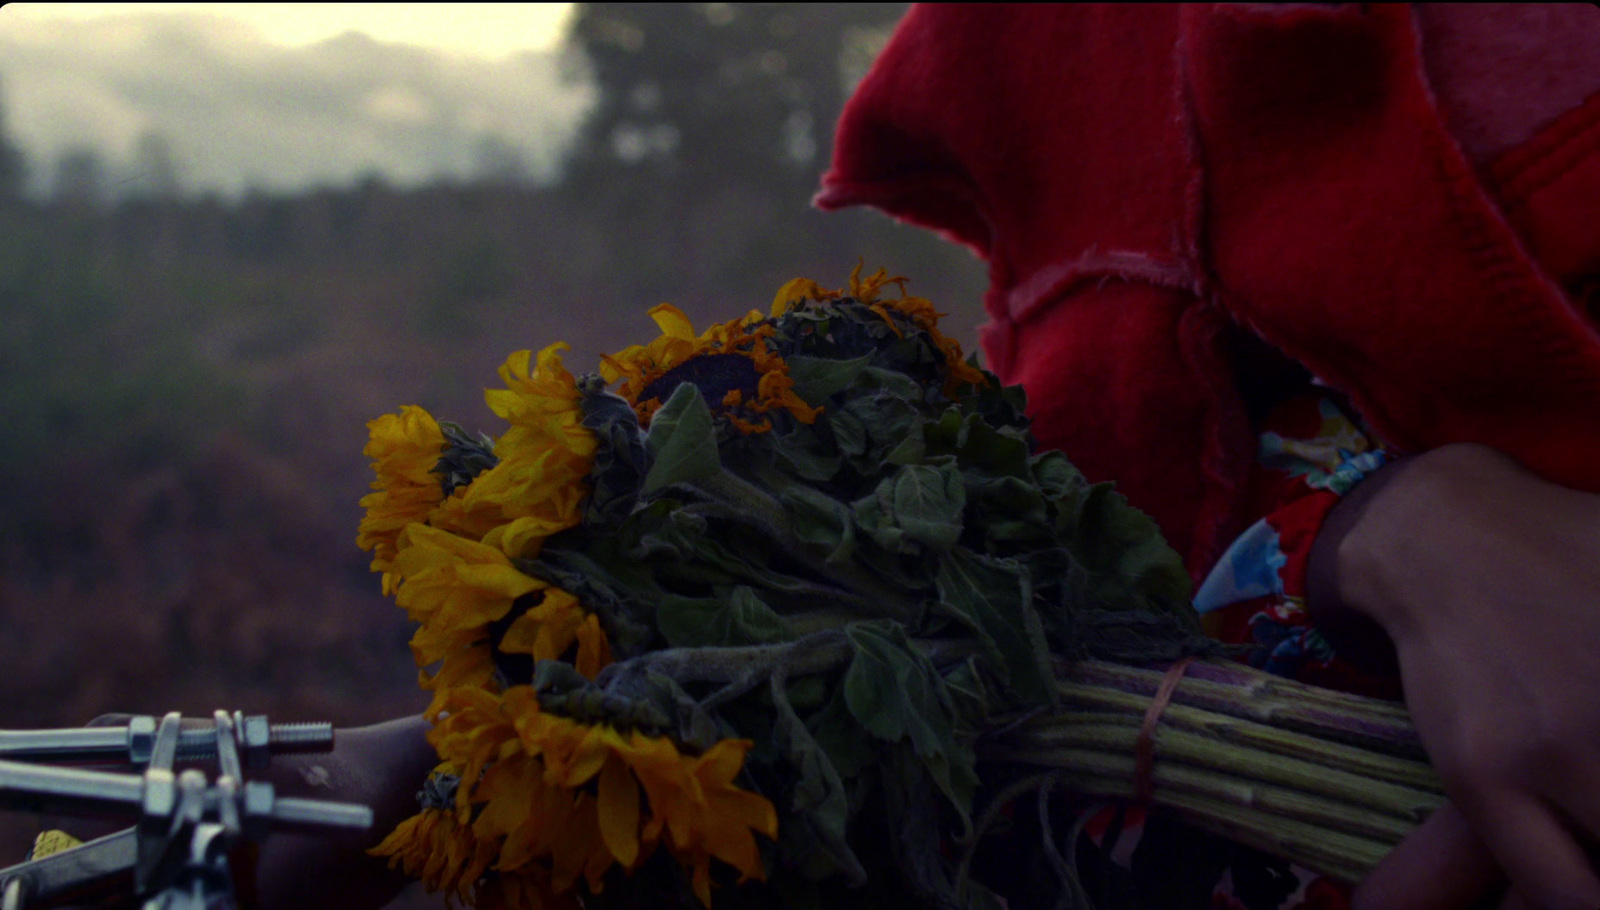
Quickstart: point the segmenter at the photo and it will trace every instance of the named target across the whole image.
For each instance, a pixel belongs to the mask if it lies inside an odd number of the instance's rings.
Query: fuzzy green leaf
[[[965,823],[977,782],[972,749],[956,737],[953,704],[942,678],[925,653],[913,647],[899,623],[852,623],[845,631],[857,650],[840,684],[849,711],[866,731],[891,745],[909,745],[919,763]]]
[[[850,803],[844,783],[830,758],[795,712],[781,684],[775,683],[772,692],[775,715],[773,729],[774,743],[794,770],[796,777],[788,807],[789,815],[780,826],[780,837],[784,843],[806,848],[791,855],[807,878],[819,880],[835,875],[842,875],[848,883],[858,885],[866,881],[867,873],[848,843],[847,828],[850,815]]]
[[[862,727],[852,714],[845,697],[843,686],[836,686],[828,703],[812,717],[808,724],[818,744],[826,751],[842,778],[847,779],[854,778],[875,762],[880,745],[873,737],[863,735]]]
[[[693,598],[671,595],[663,598],[657,610],[658,628],[673,647],[738,646],[771,644],[789,641],[795,637],[787,622],[758,596],[751,587],[740,585],[726,595],[708,598]]]
[[[976,470],[998,476],[1010,476],[1031,480],[1028,442],[1022,431],[1009,427],[996,428],[985,421],[980,413],[962,415],[959,408],[948,408],[936,421],[928,421],[922,426],[929,456],[948,454],[956,455],[963,469]]]
[[[988,540],[1018,546],[1025,544],[1030,546],[1044,545],[1053,542],[1053,528],[1049,518],[1045,495],[1037,485],[1013,476],[992,477],[978,472],[964,471],[963,476],[966,488],[968,523],[983,529]]]
[[[991,657],[991,671],[1002,681],[1019,704],[1052,704],[1056,695],[1043,626],[1033,604],[1032,584],[1026,571],[1018,562],[977,555],[959,547],[940,561],[936,582],[942,608],[974,630]]]
[[[843,503],[814,488],[796,485],[783,491],[779,498],[790,521],[791,530],[801,542],[825,554],[826,561],[831,564],[848,559],[854,550],[855,528],[848,509]]]
[[[646,445],[654,459],[644,479],[641,492],[647,496],[672,484],[696,481],[722,470],[710,411],[694,383],[680,383],[652,419]]]
[[[857,649],[841,683],[850,712],[867,732],[891,743],[908,737],[919,756],[947,755],[955,750],[950,701],[943,689],[943,681],[927,656],[913,647],[900,624],[881,622],[857,622],[847,626],[846,633]]]
[[[1038,454],[1030,459],[1030,468],[1033,479],[1048,499],[1056,500],[1068,494],[1082,489],[1088,486],[1087,482],[1076,468],[1062,452],[1053,450]]]
[[[773,453],[800,479],[811,482],[824,482],[833,478],[838,472],[844,460],[843,454],[826,445],[812,427],[799,423],[794,429],[780,436],[767,434],[774,444]]]
[[[1190,606],[1191,582],[1180,557],[1162,537],[1153,519],[1130,504],[1107,482],[1082,488],[1058,500],[1057,535],[1087,572],[1089,587],[1086,593],[1091,603],[1102,609],[1153,609],[1182,617],[1198,633],[1198,621]]]
[[[936,466],[923,464],[903,466],[879,487],[881,501],[885,492],[892,509],[892,520],[904,533],[906,539],[926,545],[936,552],[944,552],[953,547],[962,534],[965,490],[960,473],[952,462]]]
[[[794,381],[794,392],[809,404],[822,407],[830,397],[854,385],[863,371],[871,362],[873,355],[869,353],[860,357],[846,360],[840,360],[795,354],[786,359],[791,377]]]

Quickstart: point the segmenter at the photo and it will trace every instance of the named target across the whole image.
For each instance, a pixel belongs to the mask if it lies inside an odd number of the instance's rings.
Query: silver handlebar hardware
[[[0,760],[53,762],[58,763],[93,762],[119,763],[140,766],[151,762],[159,722],[152,716],[133,717],[126,726],[25,731],[0,731]],[[233,739],[250,769],[257,770],[266,767],[271,755],[301,752],[322,752],[331,749],[334,729],[327,723],[269,724],[265,716],[234,713],[229,716]],[[211,759],[218,754],[218,725],[178,730],[175,758],[178,762]]]
[[[368,829],[373,823],[372,809],[364,805],[278,796],[270,782],[245,780],[245,769],[263,769],[276,753],[330,751],[334,743],[331,723],[269,725],[266,717],[218,710],[209,725],[183,729],[180,714],[133,717],[124,727],[0,732],[0,808],[30,812],[122,816],[136,822],[132,828],[59,852],[0,870],[0,910],[57,906],[132,892],[147,910],[198,910],[236,905],[228,856],[239,843],[261,840],[274,831],[327,832],[331,829]],[[143,769],[141,774],[43,766],[34,762],[122,764]],[[175,773],[176,763],[215,759],[218,773],[214,781],[195,767]]]

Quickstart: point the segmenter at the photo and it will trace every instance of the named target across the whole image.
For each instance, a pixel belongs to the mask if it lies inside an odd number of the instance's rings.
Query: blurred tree
[[[681,295],[686,280],[699,288],[746,276],[758,287],[802,261],[814,259],[822,246],[855,246],[822,230],[798,230],[831,144],[833,124],[848,92],[906,7],[896,3],[738,4],[716,3],[675,4],[580,3],[568,39],[571,58],[582,62],[597,90],[597,102],[570,153],[563,189],[615,228],[609,238],[612,261],[629,263],[616,277],[624,300]],[[822,260],[853,260],[856,253],[830,249]]]
[[[57,203],[74,207],[98,209],[105,203],[106,193],[103,162],[97,151],[87,147],[71,147],[60,153],[56,160],[55,178],[53,197]]]
[[[25,159],[21,150],[11,141],[6,121],[3,83],[0,83],[0,204],[15,200],[22,195],[27,175]]]
[[[168,138],[160,132],[148,131],[141,134],[134,147],[129,176],[123,188],[126,197],[155,201],[174,201],[181,195],[181,185],[177,157]]]
[[[530,181],[530,173],[526,159],[521,149],[503,136],[496,134],[485,134],[476,142],[474,158],[473,181],[481,185],[504,187],[527,185]]]
[[[577,143],[568,181],[575,184],[615,183],[620,173],[655,178],[719,180],[739,176],[765,182],[777,179],[810,193],[822,156],[831,144],[832,123],[863,67],[861,49],[867,45],[867,62],[906,6],[898,3],[731,4],[727,3],[666,4],[580,3],[569,38],[587,59],[600,98]]]

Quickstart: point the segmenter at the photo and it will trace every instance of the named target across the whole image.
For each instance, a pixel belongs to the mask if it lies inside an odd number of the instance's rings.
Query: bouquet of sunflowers
[[[1010,865],[1040,870],[1061,898],[1080,897],[1066,833],[1050,822],[1051,795],[1138,800],[1175,810],[1196,825],[1354,881],[1443,799],[1401,707],[1295,685],[1223,660],[1192,615],[1186,571],[1150,521],[1106,484],[1089,484],[1059,452],[1034,453],[1020,389],[1003,387],[939,331],[933,306],[882,271],[864,278],[858,268],[843,291],[798,278],[781,288],[771,308],[699,332],[669,304],[650,310],[661,336],[601,359],[597,373],[573,376],[556,346],[511,354],[486,402],[510,427],[492,441],[409,406],[369,423],[375,480],[359,535],[388,592],[418,625],[412,645],[440,763],[421,785],[420,810],[375,849],[429,885],[481,907],[906,905],[999,908],[1003,899],[983,881],[983,849],[999,841]],[[1023,838],[1011,819],[1019,806],[1037,806],[1037,830]]]

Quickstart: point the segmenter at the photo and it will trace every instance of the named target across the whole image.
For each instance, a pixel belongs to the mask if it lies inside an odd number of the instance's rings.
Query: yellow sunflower
[[[411,524],[401,534],[393,568],[401,580],[396,592],[396,601],[413,620],[443,632],[467,630],[505,617],[516,598],[549,585],[517,570],[499,549],[422,524]]]
[[[363,453],[370,459],[376,476],[371,485],[373,491],[362,498],[359,504],[367,511],[358,528],[357,544],[363,549],[373,552],[372,571],[384,572],[384,593],[392,593],[394,580],[389,571],[397,551],[397,539],[408,524],[425,520],[444,498],[440,475],[434,472],[447,441],[437,421],[424,408],[407,405],[397,414],[386,414],[368,423],[369,439]]]
[[[697,336],[688,317],[671,304],[662,304],[648,311],[664,334],[646,346],[635,345],[601,359],[600,374],[607,383],[621,381],[619,394],[633,404],[642,425],[647,425],[655,412],[681,382],[691,382],[700,387],[709,407],[745,434],[771,430],[770,412],[781,408],[803,423],[813,423],[819,411],[795,394],[787,363],[766,343],[775,330],[757,310],[743,318],[714,325]]]
[[[592,678],[611,661],[609,642],[595,615],[585,612],[573,594],[520,572],[498,548],[422,524],[412,524],[402,532],[393,571],[399,581],[395,593],[396,601],[419,626],[410,643],[418,668],[440,663],[437,673],[420,670],[420,685],[436,694],[426,716],[436,717],[448,690],[464,686],[493,690],[494,663],[489,625],[507,617],[518,598],[539,592],[540,600],[510,624],[499,648],[506,654],[530,654],[536,659],[561,657],[576,643],[578,671]]]
[[[546,537],[581,523],[581,505],[588,492],[587,480],[598,444],[592,432],[582,425],[582,410],[574,376],[564,368],[560,354],[568,345],[556,344],[541,350],[535,359],[530,350],[513,353],[499,371],[508,388],[485,392],[489,408],[512,425],[495,443],[494,452],[501,462],[468,485],[458,506],[444,506],[439,519],[511,556],[533,558]]]
[[[462,770],[463,785],[456,795],[458,810],[482,805],[472,828],[479,841],[500,840],[499,857],[494,868],[502,873],[548,868],[550,886],[558,892],[570,891],[581,877],[592,893],[601,890],[606,871],[615,864],[631,872],[660,844],[692,873],[696,893],[704,904],[710,904],[710,861],[714,858],[739,870],[742,880],[766,876],[754,833],[775,839],[778,819],[771,802],[734,784],[751,744],[749,740],[724,740],[700,755],[685,755],[668,738],[578,721],[542,711],[532,687],[515,686],[499,696],[479,689],[453,689],[446,698],[445,714],[428,736],[443,759]]]
[[[541,603],[532,607],[511,623],[498,644],[499,650],[507,654],[529,654],[535,661],[561,658],[574,643],[578,646],[575,662],[576,669],[587,678],[593,679],[611,660],[609,643],[596,615],[583,611],[576,596],[562,589],[552,587],[544,591]]]
[[[389,857],[389,867],[399,866],[406,874],[419,879],[430,893],[444,890],[451,901],[458,898],[471,904],[478,904],[473,890],[498,853],[498,842],[477,838],[467,815],[453,807],[428,807],[400,823],[380,844],[369,851],[372,855]]]

